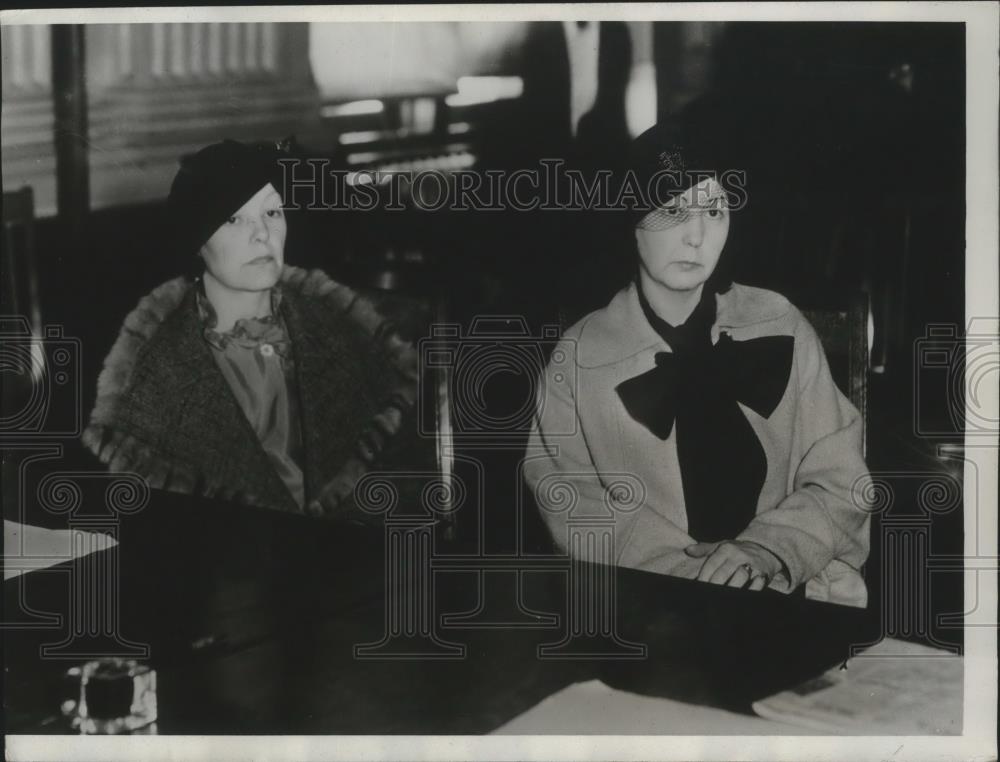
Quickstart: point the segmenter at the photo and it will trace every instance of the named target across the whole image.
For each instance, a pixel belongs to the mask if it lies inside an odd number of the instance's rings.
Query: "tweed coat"
[[[695,576],[703,560],[688,557],[682,550],[694,542],[687,532],[687,518],[676,446],[676,426],[664,442],[630,417],[615,390],[618,384],[652,369],[656,352],[672,351],[643,316],[634,284],[618,293],[608,306],[589,315],[567,330],[544,374],[523,472],[557,544],[566,549],[571,521],[593,516],[614,522],[613,563],[668,574]],[[767,336],[794,337],[792,371],[778,407],[766,418],[739,403],[767,455],[767,475],[757,503],[756,516],[738,538],[758,543],[780,558],[786,568],[770,584],[787,593],[805,583],[807,597],[858,606],[866,606],[867,590],[860,572],[869,550],[869,507],[866,501],[867,469],[862,456],[862,421],[859,413],[835,386],[818,336],[801,313],[783,297],[771,291],[735,284],[727,293],[717,295],[717,317],[711,333],[714,344],[724,330],[737,342]],[[610,488],[615,484],[631,484],[633,510],[618,510]],[[717,478],[726,479],[726,463],[719,462]],[[565,511],[568,489],[575,504]]]
[[[84,444],[113,470],[130,470],[146,478],[152,487],[292,512],[301,511],[272,465],[228,385],[203,337],[194,284],[182,277],[156,287],[128,316],[99,376],[97,400],[83,437]],[[320,272],[285,266],[281,276],[281,312],[291,343],[295,382],[288,391],[298,395],[302,431],[306,513],[365,521],[368,517],[350,505],[354,484],[400,436],[417,398],[417,352],[369,300]]]

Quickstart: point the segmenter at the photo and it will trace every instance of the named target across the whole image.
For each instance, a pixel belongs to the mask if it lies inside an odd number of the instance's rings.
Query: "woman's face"
[[[272,288],[278,281],[283,265],[284,247],[287,228],[282,206],[282,198],[269,182],[216,230],[200,251],[207,272],[224,287],[236,291],[259,291]]]
[[[640,221],[635,230],[641,267],[650,280],[671,291],[687,292],[702,286],[714,271],[727,239],[729,228],[729,212],[724,191],[714,178],[708,178],[670,200],[668,204],[649,213]]]

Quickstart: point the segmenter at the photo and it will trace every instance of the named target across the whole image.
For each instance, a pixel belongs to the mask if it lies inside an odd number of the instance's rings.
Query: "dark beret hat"
[[[224,140],[183,158],[170,190],[167,203],[176,254],[185,259],[193,257],[222,224],[267,184],[271,183],[280,194],[282,187],[282,168],[277,161],[282,155],[274,145],[250,145],[231,140]]]
[[[718,158],[704,132],[693,125],[678,121],[660,122],[635,138],[631,145],[629,166],[642,202],[631,210],[633,224],[637,223],[651,210],[662,206],[675,196],[709,177],[718,177],[721,171]]]

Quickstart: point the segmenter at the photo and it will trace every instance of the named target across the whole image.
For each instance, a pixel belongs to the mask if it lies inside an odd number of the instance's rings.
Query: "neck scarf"
[[[275,352],[286,361],[290,359],[288,339],[280,318],[281,292],[277,285],[271,289],[271,314],[263,317],[245,318],[238,319],[230,330],[223,332],[216,331],[218,320],[216,312],[205,294],[203,282],[199,282],[197,290],[197,304],[202,321],[204,338],[210,344],[220,350],[225,350],[228,345],[233,344],[248,349],[257,350],[265,357]]]
[[[676,425],[676,442],[688,522],[688,533],[699,543],[734,539],[756,515],[757,503],[767,472],[766,454],[739,403],[744,404],[763,417],[769,417],[780,402],[790,378],[793,343],[792,336],[773,336],[736,342],[725,332],[713,346],[710,333],[716,319],[715,294],[706,288],[696,308],[684,323],[674,327],[656,315],[638,286],[639,301],[646,319],[673,351],[656,353],[654,369],[619,384],[616,390],[630,415],[661,439],[666,440]]]
[[[276,472],[285,484],[300,509],[305,503],[301,431],[297,398],[290,390],[295,381],[288,341],[279,313],[280,293],[275,287],[271,292],[271,315],[239,319],[228,332],[216,332],[217,315],[201,288],[196,292],[204,337],[211,347],[222,374]]]

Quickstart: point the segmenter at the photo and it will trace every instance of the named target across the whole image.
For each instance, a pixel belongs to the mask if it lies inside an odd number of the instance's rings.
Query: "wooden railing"
[[[181,155],[226,137],[247,140],[274,140],[295,134],[306,141],[319,136],[319,100],[308,60],[308,25],[303,23],[158,23],[150,24],[96,24],[85,28],[92,208],[164,198]],[[2,26],[3,64],[3,186],[32,185],[40,217],[55,213],[51,26]]]
[[[55,186],[55,162],[53,126],[54,120],[51,83],[51,27],[33,25],[13,26],[5,25],[0,28],[0,45],[2,49],[2,118],[0,122],[0,139],[3,147],[2,158],[3,187],[10,190],[28,184],[34,188],[37,214],[54,214],[56,201]]]

